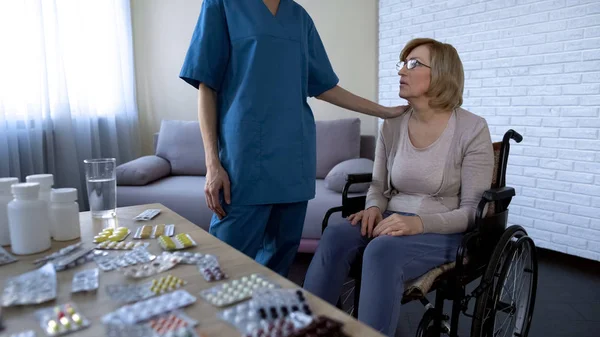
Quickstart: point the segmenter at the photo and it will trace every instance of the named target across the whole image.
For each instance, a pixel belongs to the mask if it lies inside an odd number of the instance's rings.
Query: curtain
[[[136,104],[130,0],[0,0],[0,177],[13,176],[23,181],[28,174],[51,173],[55,176],[55,187],[73,187],[79,190],[79,202],[83,210],[88,208],[83,159],[113,157],[120,164],[138,156],[140,152],[137,108]]]

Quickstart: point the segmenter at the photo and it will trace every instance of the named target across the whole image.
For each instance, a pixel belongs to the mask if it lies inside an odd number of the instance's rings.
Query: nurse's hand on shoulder
[[[384,119],[388,119],[393,118],[400,116],[406,112],[410,106],[408,105],[401,105],[403,106],[391,107],[386,107],[385,110],[385,114]]]
[[[361,225],[361,232],[362,236],[372,237],[374,227],[382,220],[382,213],[378,207],[373,206],[363,211],[350,215],[348,218],[352,225],[357,225],[360,221]]]
[[[230,181],[226,170],[220,165],[207,169],[205,188],[206,204],[221,220],[226,214],[222,207],[219,196],[220,189],[223,189],[223,195],[226,203],[231,204],[230,185]]]
[[[419,216],[406,216],[394,213],[380,222],[373,231],[373,235],[374,237],[386,235],[395,236],[399,236],[414,235],[423,233],[423,224]]]

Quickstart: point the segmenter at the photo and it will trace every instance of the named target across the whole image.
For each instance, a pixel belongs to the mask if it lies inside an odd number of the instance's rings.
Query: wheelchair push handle
[[[512,129],[511,129],[507,131],[504,136],[503,143],[507,143],[510,139],[512,139],[516,142],[519,143],[523,140],[523,136],[516,131]]]

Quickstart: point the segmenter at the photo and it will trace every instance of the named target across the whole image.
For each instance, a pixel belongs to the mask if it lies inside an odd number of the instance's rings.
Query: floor
[[[538,266],[539,270],[537,293],[534,316],[529,336],[534,337],[600,337],[600,262],[593,261],[546,250],[540,249],[538,253]],[[404,307],[396,336],[401,337],[414,336],[418,324],[424,312],[423,307],[419,302],[411,302]],[[312,255],[308,254],[299,254],[290,272],[289,278],[301,286]],[[467,317],[461,316],[459,336],[468,336],[471,322]]]

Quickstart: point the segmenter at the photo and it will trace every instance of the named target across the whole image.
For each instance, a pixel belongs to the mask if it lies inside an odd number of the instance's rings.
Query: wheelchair
[[[439,337],[443,334],[453,337],[458,337],[458,324],[461,313],[472,318],[470,337],[492,337],[501,336],[524,337],[528,335],[534,309],[538,271],[535,244],[522,226],[507,226],[509,204],[515,193],[514,188],[505,186],[505,178],[511,139],[518,143],[524,138],[512,129],[505,133],[502,141],[493,143],[494,151],[494,172],[491,188],[484,192],[476,212],[475,226],[465,234],[456,254],[456,260],[431,270],[417,279],[406,282],[401,304],[419,300],[425,307],[425,312],[417,328],[416,337]],[[372,174],[350,174],[342,194],[342,206],[333,208],[327,211],[322,224],[322,231],[326,228],[330,216],[336,212],[341,212],[344,218],[364,209],[366,196],[348,197],[350,185],[371,182]],[[349,278],[337,304],[338,308],[357,318],[361,283],[362,256],[359,256],[350,269]],[[453,301],[451,315],[446,315],[443,310],[445,300]],[[479,285],[467,295],[466,287],[479,279]],[[430,303],[425,295],[435,291],[435,304]],[[469,314],[469,302],[475,300],[473,312]]]

